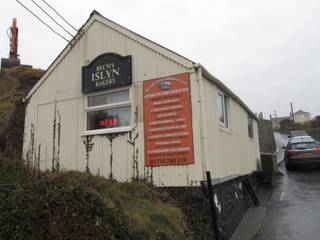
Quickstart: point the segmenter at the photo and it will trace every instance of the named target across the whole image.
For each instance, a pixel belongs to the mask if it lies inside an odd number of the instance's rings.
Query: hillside
[[[120,183],[84,173],[74,172],[50,173],[51,172],[32,174],[24,171],[20,172],[1,169],[0,186],[0,239],[24,239],[28,240],[53,239],[66,239],[70,240],[93,239],[123,240],[127,239],[138,240],[150,240],[189,239],[185,233],[185,225],[182,213],[171,198],[166,194],[157,192],[153,187],[141,182],[125,183]]]
[[[24,121],[24,112],[25,106],[22,102],[23,98],[38,80],[44,71],[40,69],[34,69],[27,67],[20,66],[8,69],[2,69],[0,72],[0,155],[8,157],[12,159],[12,161],[18,161],[22,153],[22,141]]]
[[[316,116],[314,119],[301,123],[296,123],[291,120],[285,120],[281,121],[279,130],[278,128],[277,130],[280,132],[285,134],[289,134],[291,132],[289,131],[298,130],[303,130],[307,131],[308,134],[318,141],[320,141],[320,116]]]

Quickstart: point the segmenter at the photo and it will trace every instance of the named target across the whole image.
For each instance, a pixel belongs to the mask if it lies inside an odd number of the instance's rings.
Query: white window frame
[[[132,112],[132,91],[130,87],[125,87],[121,88],[118,88],[99,92],[86,95],[84,101],[85,99],[84,120],[85,118],[84,125],[84,135],[92,135],[107,134],[114,133],[127,132],[132,130],[132,123],[133,119]],[[116,108],[121,107],[125,107],[127,106],[131,107],[130,108],[130,125],[128,126],[101,129],[91,130],[87,130],[87,113],[93,111],[104,110]],[[122,91],[125,90],[129,90],[129,101],[122,102],[102,105],[89,107],[88,104],[88,98],[92,96],[95,96],[105,94],[113,93]]]
[[[229,111],[228,98],[223,92],[218,90],[218,96],[217,94],[218,102],[218,117],[219,125],[224,128],[228,129],[229,127],[229,121],[230,123],[229,117],[230,119]],[[223,100],[222,103],[223,107],[224,121],[221,121],[219,115],[220,96],[221,95]]]

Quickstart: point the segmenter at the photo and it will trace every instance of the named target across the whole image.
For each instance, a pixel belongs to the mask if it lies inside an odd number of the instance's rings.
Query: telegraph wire
[[[49,14],[37,3],[33,0],[30,0],[43,12],[53,21],[67,33],[72,37],[74,37],[74,35],[72,34],[67,30],[60,24]]]
[[[15,1],[17,2],[24,8],[29,12],[35,17],[42,23],[46,26],[57,35],[64,39],[64,40],[68,42],[70,41],[56,31],[46,23],[39,17],[33,12],[22,3],[18,0]]]
[[[79,31],[64,18],[48,3],[44,0],[40,0],[43,2],[57,14],[60,18],[72,28],[76,31],[78,32]]]

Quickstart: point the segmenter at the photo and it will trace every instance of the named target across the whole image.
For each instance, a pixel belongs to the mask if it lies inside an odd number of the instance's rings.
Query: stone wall
[[[258,192],[261,185],[261,172],[254,172],[253,174],[234,178],[228,181],[213,185],[213,195],[216,206],[217,217],[217,221],[220,233],[220,240],[228,240],[232,235],[245,213],[252,204],[252,201],[243,183],[243,178],[248,177],[256,193]],[[204,183],[202,187],[182,187],[160,188],[160,191],[164,191],[177,201],[187,219],[186,220],[191,238],[197,240],[208,240],[217,239],[215,235],[211,216],[207,190]]]
[[[259,122],[258,128],[259,132],[259,136],[260,152],[265,153],[274,153],[276,150],[276,145],[274,137],[274,131],[273,133],[272,123],[270,120],[260,119]]]

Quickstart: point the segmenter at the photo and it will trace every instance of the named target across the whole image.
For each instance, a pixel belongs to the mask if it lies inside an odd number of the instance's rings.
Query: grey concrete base
[[[234,233],[230,239],[231,240],[252,240],[257,234],[262,224],[267,211],[267,207],[261,206],[259,207],[254,207],[250,208],[242,219],[240,223]]]

